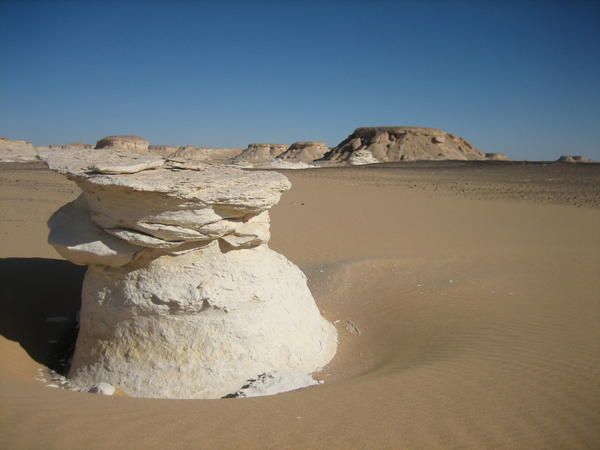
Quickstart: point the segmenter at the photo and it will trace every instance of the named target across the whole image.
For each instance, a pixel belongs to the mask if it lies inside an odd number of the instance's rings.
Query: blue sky
[[[441,128],[464,137],[483,150],[504,152],[517,159],[553,159],[564,153],[584,154],[600,160],[600,2],[584,1],[361,1],[188,1],[16,2],[0,0],[0,135],[41,143],[93,142],[107,134],[137,134],[161,144],[216,146],[244,146],[250,142],[290,142],[298,140],[324,140],[334,146],[360,125],[417,125]]]

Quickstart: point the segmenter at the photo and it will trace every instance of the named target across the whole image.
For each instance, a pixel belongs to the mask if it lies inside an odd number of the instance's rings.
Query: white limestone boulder
[[[51,167],[78,183],[83,192],[77,200],[59,210],[49,221],[49,241],[66,258],[76,263],[89,265],[84,281],[79,335],[69,374],[70,382],[81,390],[103,381],[132,396],[174,398],[218,398],[236,391],[248,381],[266,373],[280,372],[311,374],[326,365],[336,353],[337,338],[336,329],[322,317],[307,286],[305,275],[283,256],[268,248],[270,222],[268,211],[291,185],[283,175],[273,172],[245,171],[223,166],[165,161],[157,155],[126,154],[121,150],[98,150],[79,154],[65,150],[45,153],[42,159]]]
[[[101,382],[91,387],[88,391],[90,393],[110,396],[115,394],[116,390],[113,386],[109,384],[104,382]]]
[[[118,267],[129,263],[141,249],[122,240],[112,236],[103,230],[91,220],[85,199],[82,194],[74,201],[67,204],[54,213],[48,223],[50,231],[48,241],[58,252],[63,257],[78,265],[104,265],[114,267]]]
[[[177,257],[163,256],[131,267],[113,268],[90,267],[84,280],[81,326],[70,375],[73,384],[86,386],[101,379],[134,396],[180,398],[219,398],[237,390],[245,381],[262,373],[277,370],[299,370],[308,374],[318,370],[332,359],[336,346],[335,330],[319,313],[301,271],[284,257],[264,246],[224,252],[214,242],[204,248]]]

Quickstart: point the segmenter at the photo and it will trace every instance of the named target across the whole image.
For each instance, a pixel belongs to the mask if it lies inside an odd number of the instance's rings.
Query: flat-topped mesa
[[[129,150],[136,152],[147,152],[149,148],[149,142],[142,137],[130,135],[116,135],[105,137],[96,142],[95,149],[111,148]]]
[[[239,155],[233,159],[233,162],[239,164],[258,164],[272,161],[283,153],[288,149],[289,145],[285,144],[256,143],[252,143]]]
[[[292,144],[285,152],[278,156],[278,159],[294,162],[300,162],[309,164],[323,157],[330,149],[325,142],[315,141],[300,141]]]
[[[85,388],[105,381],[134,396],[174,398],[218,398],[237,391],[250,379],[273,371],[310,374],[327,364],[335,354],[336,330],[320,315],[301,271],[283,256],[269,249],[269,209],[278,202],[282,193],[291,187],[287,178],[276,172],[248,171],[198,162],[166,161],[155,155],[101,149],[92,152],[50,151],[41,156],[48,166],[75,181],[83,191],[79,198],[58,210],[49,221],[49,241],[61,255],[77,264],[88,265],[83,287],[80,330],[69,376],[73,384]]]
[[[485,155],[462,138],[453,135],[437,129],[418,127],[373,127],[357,128],[351,135],[322,157],[322,161],[347,162],[354,164],[367,164],[379,162],[388,162],[422,160],[485,160]]]

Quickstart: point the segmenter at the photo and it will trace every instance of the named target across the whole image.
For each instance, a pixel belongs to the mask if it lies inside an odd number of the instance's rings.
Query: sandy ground
[[[228,400],[156,400],[97,396],[49,388],[35,380],[39,367],[55,364],[56,346],[68,345],[70,324],[78,305],[83,270],[64,261],[46,243],[46,220],[53,211],[78,194],[74,184],[32,165],[0,165],[0,302],[0,448],[112,449],[117,448],[425,448],[600,448],[600,165],[422,164],[286,172],[294,186],[272,213],[272,247],[300,265],[308,275],[317,302],[328,320],[337,321],[341,344],[335,359],[320,375],[325,385],[271,397]],[[48,317],[69,317],[67,322],[47,321]]]

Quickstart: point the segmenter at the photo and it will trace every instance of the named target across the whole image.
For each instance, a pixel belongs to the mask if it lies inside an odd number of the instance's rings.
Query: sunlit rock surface
[[[351,135],[330,151],[323,156],[322,161],[341,162],[348,162],[354,164],[365,164],[377,162],[389,162],[423,160],[485,160],[485,155],[464,139],[437,129],[416,127],[368,127],[356,129]]]
[[[73,385],[88,388],[103,381],[133,396],[175,398],[217,398],[236,392],[261,374],[275,372],[312,374],[329,362],[335,353],[337,342],[336,330],[321,315],[307,286],[306,278],[297,266],[269,248],[269,210],[291,185],[284,176],[275,172],[246,171],[194,161],[165,161],[158,155],[129,153],[125,151],[98,149],[90,152],[48,151],[41,156],[48,166],[75,181],[82,190],[82,196],[62,208],[49,221],[49,241],[66,258],[77,264],[88,265],[82,296],[81,326],[69,376]]]
[[[0,162],[28,162],[37,161],[37,154],[38,152],[31,142],[20,140],[12,140],[4,137],[0,137]]]
[[[113,136],[108,136],[101,139],[96,143],[96,149],[112,148],[128,150],[136,152],[146,152],[149,148],[149,141],[139,136],[125,135],[115,135]]]

